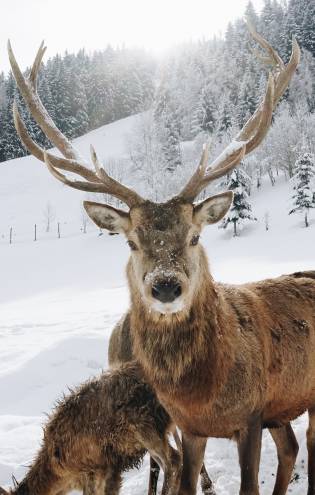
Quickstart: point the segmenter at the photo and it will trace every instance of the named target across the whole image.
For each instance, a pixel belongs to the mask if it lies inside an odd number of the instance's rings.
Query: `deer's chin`
[[[156,312],[160,314],[166,315],[170,315],[182,312],[185,308],[185,304],[183,298],[179,298],[174,301],[170,303],[163,303],[159,301],[155,301],[151,303],[151,309]]]

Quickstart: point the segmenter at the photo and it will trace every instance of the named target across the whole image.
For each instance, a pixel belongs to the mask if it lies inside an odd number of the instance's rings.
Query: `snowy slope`
[[[0,395],[0,484],[9,485],[12,472],[19,479],[34,455],[42,434],[41,427],[45,412],[49,411],[54,401],[66,388],[98,372],[107,365],[107,343],[113,325],[129,304],[124,271],[128,253],[125,241],[121,236],[98,236],[98,230],[90,224],[87,235],[80,232],[80,204],[83,194],[64,187],[49,175],[44,166],[33,158],[28,157],[0,164]],[[287,216],[290,185],[280,178],[273,189],[266,180],[261,190],[252,194],[253,212],[260,221],[245,228],[240,238],[232,238],[230,232],[208,227],[202,235],[202,241],[208,252],[214,277],[219,280],[236,283],[303,269],[315,269],[315,219],[313,215],[310,229],[303,228],[303,219],[298,216]],[[235,444],[222,440],[209,440],[206,458],[207,467],[216,484],[218,495],[232,495],[238,492],[239,474]],[[101,158],[120,157],[126,154],[126,134],[132,130],[137,117],[130,117],[92,132],[76,140],[76,147],[87,156],[89,144],[93,143]],[[305,463],[306,459],[305,440],[306,419],[304,415],[294,423],[301,447],[296,469],[299,479],[290,485],[291,494],[306,493]],[[271,439],[265,432],[261,472],[262,494],[270,494],[275,472],[275,454]],[[127,473],[123,494],[146,493],[147,468]],[[53,233],[44,233],[43,212],[48,199],[57,213]],[[16,233],[13,244],[8,245],[8,229],[12,224]],[[265,232],[263,219],[267,210],[270,215],[270,230]],[[32,241],[34,222],[39,224],[39,241]],[[58,239],[54,230],[57,219],[61,222],[62,238]]]

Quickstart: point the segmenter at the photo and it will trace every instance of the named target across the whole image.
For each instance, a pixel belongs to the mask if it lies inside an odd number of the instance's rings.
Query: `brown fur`
[[[45,428],[43,444],[33,464],[23,480],[11,493],[15,495],[51,495],[65,493],[75,488],[82,489],[91,495],[98,492],[107,495],[113,495],[119,492],[122,472],[139,466],[147,449],[163,467],[165,471],[163,494],[177,494],[181,468],[180,454],[168,444],[168,434],[171,424],[169,416],[158,402],[152,390],[143,380],[139,367],[133,364],[128,364],[115,371],[104,373],[100,378],[91,380],[60,401]]]
[[[248,415],[260,411],[264,421],[285,424],[315,404],[315,280],[309,277],[284,276],[277,279],[239,286],[225,286],[214,283],[209,276],[205,276],[201,287],[187,317],[180,321],[176,316],[169,318],[158,327],[142,305],[132,305],[131,324],[136,355],[144,367],[148,377],[173,418],[181,428],[195,434],[231,438],[246,426]]]
[[[108,351],[108,362],[111,368],[116,368],[133,360],[134,358],[132,347],[132,340],[130,330],[130,315],[128,313],[121,318],[114,328],[111,334]],[[150,495],[156,493],[157,484],[159,473],[159,467],[151,457],[150,466],[150,474],[148,494]],[[215,495],[215,492],[213,484],[208,474],[204,464],[203,465],[200,473],[201,477],[201,482],[202,492],[208,495]],[[177,444],[181,449],[180,441],[177,436]],[[172,430],[176,431],[176,427],[174,424]]]

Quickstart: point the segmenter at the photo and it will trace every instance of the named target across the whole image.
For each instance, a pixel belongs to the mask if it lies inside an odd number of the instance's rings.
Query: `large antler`
[[[32,116],[44,133],[57,149],[63,154],[62,158],[44,150],[29,136],[28,132],[19,112],[16,101],[14,102],[13,111],[15,126],[18,134],[23,144],[28,150],[32,154],[41,161],[45,162],[49,170],[58,180],[71,187],[85,191],[102,193],[106,193],[116,197],[122,201],[130,207],[140,204],[144,201],[136,192],[120,183],[108,175],[99,162],[95,151],[91,145],[91,156],[95,171],[87,167],[85,162],[80,156],[71,143],[57,127],[54,123],[41,101],[37,92],[37,78],[40,67],[46,48],[42,42],[33,64],[29,77],[26,79],[20,69],[15,58],[10,42],[8,42],[8,50],[11,67],[18,87],[29,109]],[[80,175],[86,181],[71,180],[66,177],[56,169],[65,170]]]
[[[249,119],[235,138],[215,160],[208,167],[208,145],[204,146],[201,160],[195,172],[178,196],[187,201],[193,201],[196,197],[210,182],[223,176],[236,167],[241,161],[243,157],[255,149],[263,140],[271,124],[272,116],[273,111],[277,103],[287,88],[299,62],[300,56],[300,50],[297,41],[293,37],[292,46],[292,51],[290,59],[286,66],[280,56],[264,38],[256,32],[253,26],[247,21],[249,30],[254,40],[258,42],[263,49],[267,51],[268,57],[263,60],[276,68],[274,75],[270,74],[269,76],[265,95],[262,101],[254,113]]]

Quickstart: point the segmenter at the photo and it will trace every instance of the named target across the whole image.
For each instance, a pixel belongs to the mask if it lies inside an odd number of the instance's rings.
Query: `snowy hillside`
[[[41,425],[56,398],[70,386],[96,373],[107,365],[107,343],[113,325],[129,305],[124,271],[129,249],[121,236],[99,235],[98,229],[90,224],[86,235],[81,232],[81,201],[83,194],[65,187],[52,178],[44,166],[32,156],[0,164],[0,360],[0,484],[9,485],[12,472],[19,480],[36,451],[42,434]],[[280,176],[273,188],[266,178],[259,192],[253,191],[251,199],[254,214],[259,221],[251,223],[238,238],[233,238],[230,230],[219,230],[216,226],[207,228],[202,235],[202,241],[208,253],[213,274],[217,280],[235,283],[263,278],[303,269],[315,269],[315,215],[310,217],[310,228],[303,228],[303,216],[288,215],[291,185]],[[235,444],[221,440],[209,440],[206,459],[206,465],[216,485],[218,495],[233,495],[238,491],[239,475]],[[91,142],[103,160],[126,155],[126,137],[138,120],[136,115],[108,125],[75,140],[76,147],[87,157]],[[306,491],[306,454],[305,441],[306,417],[301,417],[294,423],[301,448],[296,468],[296,479],[290,486],[290,493],[297,495]],[[271,438],[265,432],[261,470],[262,495],[270,494],[275,477],[276,458]],[[148,469],[127,473],[123,494],[145,494]],[[46,233],[43,212],[49,200],[55,212],[51,232]],[[35,222],[38,227],[38,240],[34,243],[33,232]],[[263,221],[268,212],[270,227],[267,232]],[[13,226],[13,243],[9,244],[9,228]],[[60,221],[61,239],[56,236],[56,225]]]

